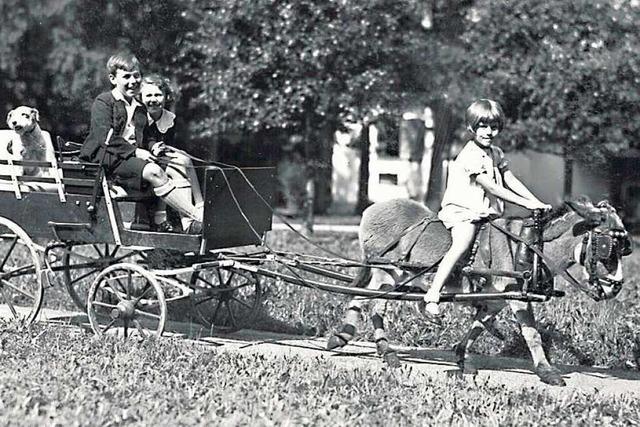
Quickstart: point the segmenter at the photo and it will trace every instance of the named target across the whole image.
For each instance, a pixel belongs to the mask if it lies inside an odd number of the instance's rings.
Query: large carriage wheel
[[[85,313],[87,310],[87,298],[90,287],[99,272],[109,265],[122,262],[131,262],[140,257],[140,252],[136,251],[123,251],[119,245],[101,244],[86,244],[66,247],[62,262],[63,276],[67,290],[75,305]]]
[[[221,267],[194,272],[190,281],[190,285],[193,290],[191,297],[194,310],[200,321],[211,328],[229,332],[237,330],[250,324],[255,318],[258,313],[263,294],[262,286],[257,275],[246,271]]]
[[[93,330],[98,336],[107,333],[122,333],[126,338],[131,333],[136,333],[145,338],[153,334],[160,337],[164,331],[167,309],[163,291],[158,281],[154,275],[140,266],[134,264],[123,263],[110,266],[103,270],[95,279],[89,290],[87,305],[87,310],[90,323]]]
[[[40,257],[32,240],[21,227],[6,218],[0,217],[0,311],[7,314],[12,318],[30,323],[34,321],[38,314],[41,307],[44,290],[41,278],[42,270]]]

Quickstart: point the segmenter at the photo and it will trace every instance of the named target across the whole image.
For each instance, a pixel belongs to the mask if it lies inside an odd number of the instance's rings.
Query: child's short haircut
[[[488,99],[481,99],[472,103],[468,108],[465,115],[467,128],[475,133],[480,122],[483,122],[488,124],[497,125],[499,131],[503,130],[505,119],[504,114],[500,104],[495,101]]]
[[[140,64],[136,56],[131,53],[124,51],[115,54],[111,56],[107,62],[107,68],[108,74],[115,75],[118,69],[121,69],[127,71],[140,70]]]

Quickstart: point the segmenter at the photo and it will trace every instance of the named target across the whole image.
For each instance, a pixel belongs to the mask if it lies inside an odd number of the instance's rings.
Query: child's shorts
[[[116,183],[128,189],[141,191],[144,187],[144,182],[142,178],[142,171],[148,162],[138,157],[132,156],[118,163],[111,171],[110,175]]]
[[[446,228],[449,229],[458,224],[466,222],[471,223],[475,223],[487,219],[489,215],[483,215],[477,212],[454,205],[447,205],[440,210],[437,217],[442,221]]]

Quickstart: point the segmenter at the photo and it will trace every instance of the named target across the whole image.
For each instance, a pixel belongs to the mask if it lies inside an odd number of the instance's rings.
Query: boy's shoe
[[[170,233],[175,232],[175,230],[172,224],[168,221],[164,221],[164,222],[155,225],[155,231],[160,232],[166,233]]]
[[[202,232],[203,226],[201,221],[194,220],[185,231],[188,234],[201,234]]]

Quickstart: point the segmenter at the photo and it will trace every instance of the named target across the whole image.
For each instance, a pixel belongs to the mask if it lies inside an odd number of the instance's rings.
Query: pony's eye
[[[26,118],[28,118],[31,116],[29,114],[23,113],[22,116]]]

